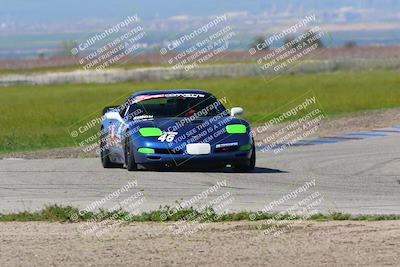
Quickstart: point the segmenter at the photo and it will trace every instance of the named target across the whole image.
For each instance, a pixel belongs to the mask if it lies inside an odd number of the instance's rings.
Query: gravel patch
[[[264,233],[255,226],[262,222],[239,222],[217,223],[206,225],[200,230],[188,236],[174,235],[170,230],[172,223],[141,223],[121,224],[99,238],[92,236],[83,236],[78,229],[82,224],[41,223],[37,222],[19,223],[1,223],[0,232],[0,266],[146,266],[398,266],[400,246],[400,221],[360,222],[339,221],[327,222],[312,222],[304,221],[277,236]]]

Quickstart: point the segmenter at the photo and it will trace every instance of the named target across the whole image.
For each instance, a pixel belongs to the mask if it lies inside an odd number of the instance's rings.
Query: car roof
[[[178,90],[156,90],[139,92],[131,95],[129,98],[134,98],[138,96],[147,95],[166,94],[179,94],[183,93],[196,94],[205,94],[209,95],[210,93],[205,91],[193,89],[180,89]]]

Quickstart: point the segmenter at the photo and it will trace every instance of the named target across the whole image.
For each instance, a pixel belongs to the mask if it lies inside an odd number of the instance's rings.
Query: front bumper
[[[245,162],[250,160],[252,150],[247,151],[224,152],[216,153],[212,153],[205,155],[172,154],[149,154],[135,153],[135,159],[136,163],[143,165],[154,165],[175,167],[196,166],[202,167],[223,166],[230,164],[232,165]]]

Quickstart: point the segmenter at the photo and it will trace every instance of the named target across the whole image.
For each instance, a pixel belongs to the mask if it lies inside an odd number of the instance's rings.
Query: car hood
[[[176,133],[176,137],[183,136],[186,138],[176,138],[176,140],[180,140],[191,143],[196,142],[201,142],[216,143],[227,138],[231,139],[229,134],[226,132],[225,127],[231,124],[242,124],[246,126],[249,132],[250,131],[248,123],[244,120],[238,118],[227,116],[222,116],[218,117],[202,117],[190,121],[189,118],[176,117],[168,118],[157,118],[145,120],[138,120],[131,123],[131,128],[155,127],[160,129],[164,132],[171,132]]]

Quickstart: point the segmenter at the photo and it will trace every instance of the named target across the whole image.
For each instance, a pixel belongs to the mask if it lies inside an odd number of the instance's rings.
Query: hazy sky
[[[301,4],[308,11],[318,10],[322,12],[342,7],[366,8],[379,9],[394,12],[400,12],[400,0],[0,0],[0,20],[10,19],[22,22],[72,22],[97,19],[104,20],[116,20],[129,14],[137,13],[142,18],[154,17],[156,15],[163,17],[185,14],[199,16],[207,16],[230,11],[239,11],[260,12],[273,9],[284,10],[291,8],[294,12]]]

